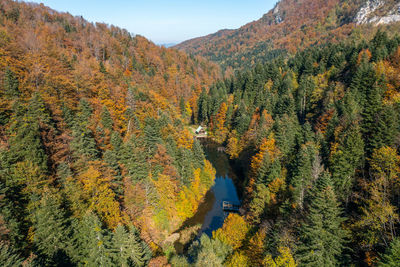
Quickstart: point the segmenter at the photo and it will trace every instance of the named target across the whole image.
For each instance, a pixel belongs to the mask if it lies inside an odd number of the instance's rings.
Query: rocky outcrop
[[[275,23],[277,24],[281,24],[279,23],[283,22],[283,18],[281,16],[279,6],[279,2],[273,10],[273,14],[275,17]]]
[[[387,11],[382,14],[381,10],[388,3],[383,0],[368,0],[360,9],[355,17],[354,22],[358,24],[366,24],[370,23],[376,25],[393,23],[394,22],[400,21],[400,3],[398,3],[388,9],[387,6],[385,9],[390,11]]]

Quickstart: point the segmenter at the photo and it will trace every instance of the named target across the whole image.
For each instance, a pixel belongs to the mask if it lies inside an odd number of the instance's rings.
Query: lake
[[[217,149],[219,145],[209,140],[204,140],[202,142],[206,157],[212,164],[216,171],[215,184],[206,194],[195,215],[184,223],[184,226],[188,227],[201,224],[201,228],[199,234],[199,236],[204,233],[211,236],[213,231],[217,230],[218,228],[222,227],[224,220],[228,214],[222,210],[222,201],[228,201],[236,205],[240,205],[241,203],[235,183],[239,180],[237,176],[229,162],[228,156],[223,152],[218,152]]]

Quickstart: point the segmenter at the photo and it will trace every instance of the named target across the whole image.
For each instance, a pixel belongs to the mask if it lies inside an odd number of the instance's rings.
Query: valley
[[[274,267],[317,266],[400,266],[398,254],[400,247],[400,41],[399,2],[391,0],[281,0],[259,19],[232,30],[224,30],[177,44],[156,45],[145,37],[108,23],[90,22],[83,17],[57,11],[40,3],[4,0],[0,4],[0,266],[177,266],[181,267],[256,266]],[[160,3],[146,11],[142,3],[134,3],[147,16],[169,15]],[[186,14],[164,22],[176,23],[190,16]],[[189,8],[191,3],[181,4],[173,1],[176,9]],[[210,20],[216,4],[207,3]],[[239,4],[231,1],[226,8]]]

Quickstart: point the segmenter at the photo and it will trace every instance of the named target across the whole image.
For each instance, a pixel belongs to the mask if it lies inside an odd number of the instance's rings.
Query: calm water
[[[201,224],[200,236],[204,232],[211,237],[212,232],[223,226],[224,220],[229,213],[222,211],[222,201],[228,201],[234,204],[240,205],[240,201],[234,181],[237,181],[237,177],[230,165],[226,154],[221,152],[217,152],[218,145],[209,141],[203,141],[204,150],[207,158],[212,164],[216,170],[216,177],[214,186],[208,191],[204,199],[204,202],[200,205],[196,214],[191,218],[185,222],[184,226],[191,226]]]

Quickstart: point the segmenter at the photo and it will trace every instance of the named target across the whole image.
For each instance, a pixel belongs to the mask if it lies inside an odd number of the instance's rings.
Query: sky
[[[274,7],[277,0],[173,0],[54,0],[26,0],[32,2],[42,3],[58,11],[68,12],[73,15],[82,16],[86,19],[92,22],[102,22],[115,25],[125,29],[134,34],[140,34],[158,44],[178,43],[182,41],[216,32],[221,29],[235,29],[251,21],[257,20]]]

